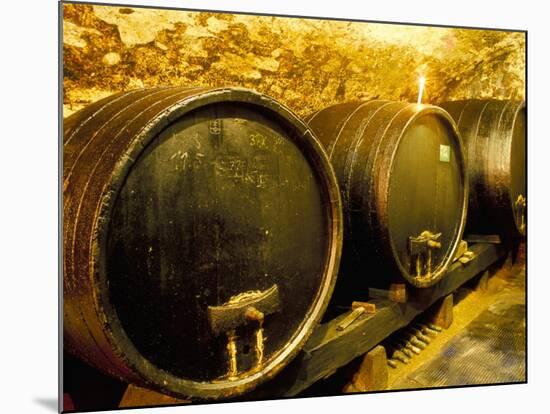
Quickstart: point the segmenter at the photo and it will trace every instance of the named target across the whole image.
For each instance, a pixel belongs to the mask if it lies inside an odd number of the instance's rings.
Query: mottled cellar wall
[[[525,88],[525,37],[523,33],[352,22],[198,12],[65,4],[63,14],[64,116],[68,115],[94,101],[113,93],[144,86],[165,85],[239,86],[254,89],[278,99],[302,116],[328,105],[350,100],[375,98],[416,101],[419,75],[426,78],[424,102],[435,103],[443,100],[470,98],[524,98]]]

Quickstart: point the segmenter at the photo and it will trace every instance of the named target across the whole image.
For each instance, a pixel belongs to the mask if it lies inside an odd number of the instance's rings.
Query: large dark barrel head
[[[448,264],[448,259],[452,256],[461,228],[464,211],[464,167],[460,143],[452,126],[442,114],[427,111],[406,126],[395,153],[390,174],[390,182],[388,198],[388,227],[392,244],[402,273],[412,278],[413,284],[426,285],[430,283],[432,278],[438,279]],[[421,235],[426,230],[435,235],[441,233],[437,240],[440,246],[430,250],[431,269],[418,272],[416,258],[411,253],[411,238]]]
[[[79,130],[91,132],[80,138],[83,145],[77,163],[87,160],[96,166],[87,177],[88,192],[72,188],[76,175],[66,181],[66,199],[81,198],[82,207],[96,211],[90,220],[83,209],[71,225],[78,229],[79,222],[89,233],[92,249],[85,252],[72,242],[69,252],[75,259],[67,273],[79,280],[75,289],[88,293],[83,285],[87,268],[95,284],[89,291],[94,298],[80,307],[92,307],[90,315],[76,315],[91,326],[86,333],[90,342],[103,335],[108,340],[96,348],[88,343],[85,358],[92,364],[115,375],[180,397],[223,398],[239,395],[276,374],[297,353],[321,317],[334,286],[341,246],[341,208],[335,179],[325,154],[306,126],[289,111],[271,99],[249,91],[236,89],[191,90],[145,91],[129,106],[124,97],[116,97],[105,124]],[[74,328],[65,334],[72,348],[80,349],[74,337],[82,333]],[[67,279],[68,300],[74,304],[83,298],[73,296]],[[78,176],[78,164],[71,169]],[[100,320],[91,318],[96,310]],[[72,121],[71,132],[78,128]]]
[[[467,227],[468,233],[485,234],[499,234],[506,238],[524,236],[526,231],[526,110],[524,101],[494,100],[465,100],[442,103],[442,107],[449,111],[456,121],[465,145],[468,162],[468,169],[470,180],[470,188],[469,213]]]
[[[376,100],[335,105],[310,116],[309,124],[326,147],[340,184],[344,203],[346,230],[345,253],[347,266],[346,273],[368,277],[370,286],[386,285],[402,277],[415,286],[424,287],[432,285],[442,277],[451,261],[463,231],[466,211],[467,185],[462,144],[452,118],[444,111],[437,107]]]
[[[245,104],[237,106],[228,103],[206,106],[173,123],[151,142],[132,168],[119,194],[109,228],[106,269],[111,299],[125,331],[138,350],[157,366],[176,375],[198,381],[212,381],[222,377],[228,372],[227,337],[211,332],[207,312],[209,307],[225,303],[238,294],[255,290],[264,291],[275,285],[281,300],[280,311],[266,317],[263,328],[266,337],[264,357],[267,362],[289,342],[306,317],[323,281],[329,237],[324,196],[313,168],[285,130],[273,119]],[[255,335],[244,327],[239,336],[237,356],[239,371],[246,372],[255,368]]]

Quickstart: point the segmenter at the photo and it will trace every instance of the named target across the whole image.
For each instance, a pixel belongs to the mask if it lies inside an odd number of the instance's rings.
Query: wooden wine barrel
[[[344,209],[345,235],[344,249],[345,263],[354,263],[345,268],[346,277],[351,274],[354,279],[350,287],[364,279],[372,287],[404,282],[403,278],[415,287],[426,287],[434,284],[443,276],[452,259],[462,234],[466,215],[467,186],[462,145],[451,117],[443,110],[434,106],[375,100],[366,102],[350,102],[329,107],[307,117],[309,125],[326,148],[339,181]]]
[[[98,369],[126,381],[182,398],[211,399],[229,398],[243,393],[272,377],[296,355],[323,314],[335,283],[342,243],[342,212],[336,180],[325,152],[305,124],[282,105],[265,96],[244,89],[162,87],[124,92],[104,99],[70,116],[64,124],[64,348]]]
[[[481,234],[500,234],[506,238],[524,236],[526,231],[526,111],[525,101],[499,100],[463,100],[443,103],[441,106],[447,110],[455,120],[464,142],[467,160],[470,185],[469,211],[466,229],[468,233]]]

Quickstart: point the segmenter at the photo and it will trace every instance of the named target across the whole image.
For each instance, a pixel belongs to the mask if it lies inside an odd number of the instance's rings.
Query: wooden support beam
[[[352,377],[350,382],[344,387],[343,392],[348,393],[357,392],[378,391],[387,389],[388,379],[388,375],[387,356],[384,346],[378,345],[366,354],[363,358],[358,368]]]
[[[121,402],[119,404],[119,408],[142,407],[170,405],[186,404],[191,403],[191,401],[178,399],[155,391],[143,388],[130,384],[127,388],[125,393],[122,398]]]
[[[490,275],[490,273],[487,269],[479,278],[476,285],[475,290],[481,292],[486,292],[488,288],[488,284]]]
[[[369,288],[369,297],[375,299],[383,299],[388,300],[392,302],[399,303],[406,303],[408,298],[407,290],[407,286],[402,283],[397,284],[391,284],[388,290],[375,288]]]
[[[391,284],[390,287],[388,299],[393,302],[400,303],[406,303],[408,298],[407,293],[407,288],[405,284]]]
[[[419,314],[426,311],[434,303],[451,293],[506,255],[506,248],[500,244],[481,243],[470,246],[470,250],[474,252],[475,258],[466,264],[454,263],[445,276],[435,285],[430,288],[411,290],[406,303],[398,303],[382,298],[369,300],[376,308],[376,314],[362,314],[346,329],[340,330],[336,328],[353,310],[343,314],[324,324],[319,325],[297,357],[273,379],[249,394],[244,396],[239,400],[258,400],[276,397],[286,397],[295,396],[316,382],[333,374],[336,370],[369,351],[394,332],[407,325]]]
[[[433,317],[433,323],[441,328],[448,329],[451,325],[453,321],[453,305],[454,307],[453,298],[453,294],[449,294],[433,306],[435,306]]]

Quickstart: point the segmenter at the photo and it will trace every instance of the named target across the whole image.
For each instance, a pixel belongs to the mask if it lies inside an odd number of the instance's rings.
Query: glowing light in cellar
[[[419,81],[419,89],[417,103],[419,106],[422,102],[422,100],[425,84],[426,79],[424,76],[420,76]]]

